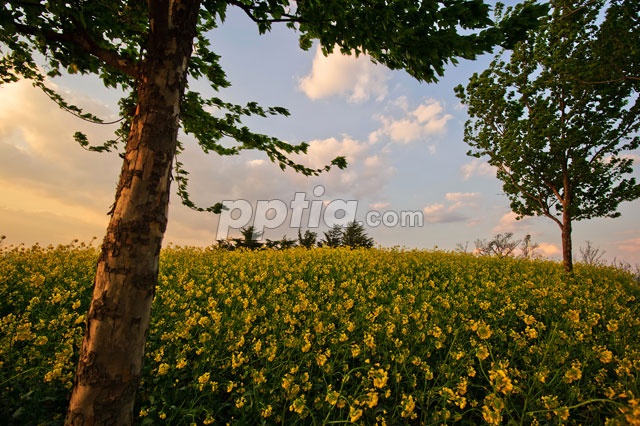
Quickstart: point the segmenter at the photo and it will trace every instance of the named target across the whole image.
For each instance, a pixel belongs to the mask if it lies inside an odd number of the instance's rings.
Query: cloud
[[[370,204],[370,208],[377,210],[383,209],[389,207],[391,204],[388,202],[380,202],[378,203],[374,203]]]
[[[536,251],[539,253],[544,257],[552,257],[561,254],[561,249],[556,245],[551,243],[539,242]]]
[[[467,203],[478,198],[480,194],[478,192],[466,193],[458,192],[453,193],[447,193],[445,196],[446,200],[451,201],[457,203]]]
[[[640,252],[640,238],[631,238],[633,239],[628,239],[615,242],[613,244],[616,248],[616,249],[625,253],[636,254]]]
[[[444,206],[444,204],[440,203],[436,203],[424,207],[423,210],[425,214],[429,215],[433,215],[443,210]]]
[[[430,223],[443,223],[464,222],[477,224],[477,219],[474,219],[458,211],[456,211],[464,207],[476,207],[481,194],[476,192],[470,193],[455,192],[445,194],[445,199],[448,203],[441,202],[428,205],[422,209],[426,216],[425,220]]]
[[[265,164],[265,160],[259,159],[255,159],[247,162],[247,165],[251,167],[256,167],[261,166]]]
[[[311,181],[320,181],[334,190],[344,190],[346,194],[360,198],[370,198],[376,196],[394,174],[395,170],[386,154],[379,152],[374,152],[374,146],[352,138],[344,134],[341,138],[330,138],[310,141],[307,155],[296,157],[299,162],[314,168],[320,168],[330,163],[332,159],[338,156],[344,156],[348,164],[346,171],[335,169],[327,173],[323,173],[320,177]],[[298,185],[309,185],[310,179],[290,173]]]
[[[381,122],[382,126],[369,134],[369,141],[374,144],[383,138],[387,138],[396,143],[405,144],[420,140],[426,140],[431,138],[436,135],[446,132],[446,123],[454,116],[443,113],[444,109],[440,102],[432,99],[426,101],[412,110],[409,110],[408,104],[406,98],[402,97],[388,104],[402,110],[403,116],[397,117],[390,115],[379,115],[375,117]]]
[[[465,181],[469,179],[474,176],[496,176],[496,168],[483,161],[479,159],[473,159],[472,161],[461,166],[460,171]]]
[[[45,95],[25,80],[5,85],[0,89],[3,101],[0,105],[0,193],[5,206],[11,207],[29,205],[31,197],[42,197],[42,203],[35,203],[39,211],[47,210],[58,211],[60,206],[75,207],[84,207],[104,214],[112,202],[121,161],[115,153],[99,154],[82,150],[73,139],[73,132],[80,131],[86,133],[92,143],[100,143],[112,137],[117,126],[88,124],[61,110]],[[106,119],[113,118],[113,113],[103,103],[62,90],[51,83],[47,84],[60,92],[69,100]]]
[[[361,55],[357,58],[353,55],[343,55],[337,47],[331,55],[325,56],[318,45],[310,74],[300,79],[299,88],[312,100],[320,99],[335,95],[347,96],[348,102],[357,103],[366,101],[373,96],[379,101],[387,95],[387,82],[390,77],[388,70],[382,65],[374,64],[367,55]]]
[[[531,226],[531,217],[526,217],[517,221],[517,214],[511,211],[510,211],[501,217],[498,223],[493,229],[494,232],[502,233],[507,232],[514,232],[518,230],[524,230]]]
[[[445,196],[446,200],[454,203],[449,206],[448,211],[451,211],[465,207],[477,207],[477,200],[480,194],[476,192],[470,193],[463,193],[457,192],[455,193],[447,193]]]

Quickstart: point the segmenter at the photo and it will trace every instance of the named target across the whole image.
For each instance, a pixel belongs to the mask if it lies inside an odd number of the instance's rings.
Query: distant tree
[[[466,240],[465,244],[459,243],[456,244],[456,251],[463,253],[467,253],[468,252],[468,248],[469,242],[467,241]]]
[[[342,226],[336,224],[330,229],[324,233],[324,238],[320,244],[327,247],[334,248],[342,246],[342,242],[343,230]]]
[[[481,255],[494,255],[499,258],[503,258],[512,255],[520,243],[520,240],[513,240],[513,232],[508,232],[506,233],[496,235],[489,241],[477,239],[475,243],[477,253]]]
[[[308,248],[313,248],[316,244],[317,237],[317,233],[307,230],[305,231],[304,235],[300,233],[302,232],[298,228],[298,244],[303,247]]]
[[[531,242],[531,235],[527,234],[522,242],[521,246],[522,256],[523,257],[530,259],[536,256],[536,250],[540,244]]]
[[[473,148],[468,154],[477,157],[487,156],[489,163],[497,168],[497,177],[503,181],[503,189],[510,200],[512,210],[520,217],[537,215],[549,217],[561,230],[564,270],[572,271],[572,222],[597,217],[619,217],[618,204],[640,198],[640,186],[631,175],[633,159],[623,154],[639,147],[640,111],[637,70],[640,47],[632,44],[629,51],[615,47],[616,54],[630,56],[625,62],[636,73],[616,84],[594,84],[587,81],[601,79],[604,56],[598,41],[609,24],[614,25],[615,31],[608,29],[607,41],[627,46],[627,37],[637,41],[640,33],[640,21],[637,14],[618,19],[624,13],[624,7],[599,23],[606,4],[629,6],[629,10],[638,10],[638,1],[590,1],[582,4],[571,0],[556,0],[551,3],[553,10],[527,40],[517,43],[509,58],[504,54],[498,55],[486,71],[472,76],[466,89],[459,85],[455,91],[463,103],[469,106],[468,112],[471,118],[465,125],[465,141]]]
[[[361,247],[370,248],[374,246],[374,240],[367,235],[363,226],[355,221],[351,221],[345,228],[343,232],[341,241],[343,246],[350,247]]]
[[[264,247],[268,248],[269,249],[277,249],[279,246],[280,241],[278,240],[274,240],[266,239],[266,241]]]
[[[216,247],[220,249],[229,250],[234,250],[235,248],[235,243],[233,239],[232,238],[228,238],[226,239],[220,239],[216,241]]]
[[[259,249],[263,244],[258,240],[261,236],[261,233],[255,231],[255,226],[249,226],[241,229],[242,238],[234,238],[235,248],[244,248],[252,250]]]
[[[584,248],[582,247],[579,248],[580,253],[582,262],[589,265],[598,265],[604,263],[602,259],[605,253],[605,251],[593,246],[590,241],[586,241],[586,245]]]
[[[285,236],[287,235],[283,235],[283,236],[278,242],[278,248],[281,250],[289,249],[295,247],[296,245],[297,240],[295,239],[290,239]]]

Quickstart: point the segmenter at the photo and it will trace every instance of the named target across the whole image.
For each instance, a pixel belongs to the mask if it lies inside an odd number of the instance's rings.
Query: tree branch
[[[531,193],[523,189],[515,180],[512,175],[508,172],[506,168],[503,164],[499,164],[497,167],[505,173],[512,183],[520,192],[538,203],[543,211],[544,215],[555,221],[558,225],[562,227],[562,223],[554,216],[550,213],[548,205],[547,207],[541,198],[543,197],[537,196],[537,197]]]
[[[596,81],[589,81],[578,79],[573,79],[576,81],[583,84],[604,84],[621,82],[627,80],[640,80],[640,77],[623,75],[623,76],[615,79]]]
[[[595,3],[596,3],[597,0],[591,0],[586,3],[585,4],[580,6],[575,9],[571,10],[566,14],[560,17],[558,20],[562,20],[572,15],[589,6]]]
[[[239,1],[235,0],[228,0],[227,3],[238,7],[243,10],[248,17],[256,23],[267,23],[290,22],[304,22],[300,18],[290,14],[282,14],[286,19],[259,19],[254,16],[253,13],[254,8]]]
[[[70,43],[74,44],[90,54],[101,60],[106,64],[134,78],[138,77],[138,68],[136,63],[132,59],[126,58],[114,51],[106,49],[98,45],[81,25],[74,24],[76,30],[72,35],[66,32],[60,33],[53,31],[40,29],[24,24],[14,23],[17,29],[24,34],[43,37],[49,42]]]

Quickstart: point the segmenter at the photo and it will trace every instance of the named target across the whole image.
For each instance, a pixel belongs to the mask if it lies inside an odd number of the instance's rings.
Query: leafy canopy
[[[471,59],[498,44],[508,45],[523,34],[545,10],[545,6],[531,6],[496,27],[489,18],[489,7],[480,0],[415,1],[407,0],[298,0],[205,0],[188,4],[184,7],[200,7],[193,53],[188,64],[188,80],[206,79],[215,91],[230,85],[210,42],[211,31],[223,23],[230,7],[240,8],[257,26],[260,33],[268,32],[274,23],[283,23],[299,33],[300,47],[308,50],[317,39],[326,55],[336,49],[347,54],[368,54],[375,61],[394,69],[403,69],[420,81],[433,81],[443,73],[446,63],[461,58]],[[121,141],[126,139],[136,104],[136,87],[152,32],[149,5],[160,8],[169,4],[149,2],[58,0],[9,0],[0,5],[0,84],[26,78],[42,89],[61,107],[84,119],[98,123],[103,121],[70,104],[46,86],[46,77],[60,76],[62,72],[98,75],[106,87],[120,87],[128,94],[120,100],[121,125],[114,139],[92,147],[84,134],[76,133],[75,138],[84,148],[95,151],[117,150]],[[194,137],[205,153],[214,152],[221,155],[236,155],[247,148],[261,150],[283,169],[289,168],[306,175],[315,175],[333,166],[346,167],[345,158],[339,157],[322,169],[308,168],[291,160],[291,154],[305,153],[308,145],[304,143],[293,145],[269,136],[253,132],[241,123],[248,116],[290,115],[283,107],[262,107],[253,101],[244,106],[228,103],[217,97],[206,98],[188,88],[181,101],[181,128],[185,133]],[[220,211],[220,204],[206,209],[196,207],[189,198],[187,190],[187,172],[180,161],[175,161],[175,175],[179,193],[186,205],[198,210]]]
[[[537,31],[532,31],[528,40],[518,43],[510,56],[503,51],[483,73],[473,75],[466,89],[461,86],[456,87],[457,96],[467,105],[470,118],[465,127],[465,140],[472,148],[468,154],[477,157],[487,156],[489,163],[497,168],[497,175],[504,183],[503,188],[510,200],[512,210],[520,216],[546,215],[562,227],[561,217],[565,212],[572,220],[620,216],[617,207],[623,201],[640,197],[640,186],[631,176],[633,160],[624,153],[639,147],[640,107],[638,100],[638,86],[633,79],[617,79],[613,75],[638,75],[637,63],[632,57],[639,51],[614,51],[621,61],[614,67],[606,67],[607,60],[600,48],[605,38],[611,46],[626,46],[628,33],[639,34],[639,21],[620,17],[620,10],[632,6],[637,10],[638,2],[622,1],[613,2],[617,12],[606,10],[607,2],[591,1],[582,5],[572,0],[552,1],[553,8]],[[620,30],[616,35],[609,29],[613,24]],[[610,82],[599,83],[608,72]],[[515,11],[507,10],[507,16]]]

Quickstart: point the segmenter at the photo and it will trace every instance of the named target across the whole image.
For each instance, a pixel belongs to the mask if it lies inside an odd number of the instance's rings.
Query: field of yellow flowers
[[[612,269],[576,265],[574,277],[564,275],[559,264],[543,261],[485,258],[460,254],[426,251],[325,249],[245,252],[190,248],[169,248],[162,251],[160,274],[148,337],[144,375],[135,407],[139,424],[281,424],[285,425],[372,424],[606,425],[640,424],[640,287],[631,275]],[[59,424],[63,419],[89,303],[97,250],[80,244],[46,248],[37,247],[0,250],[0,416],[14,424]]]

